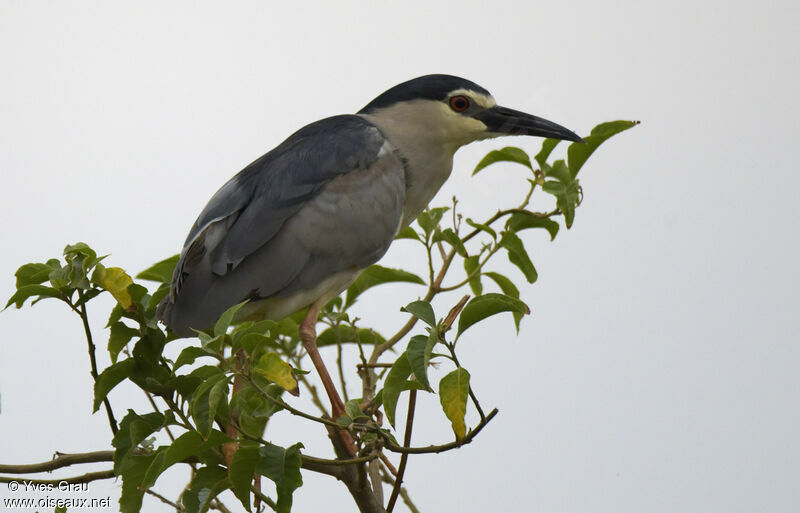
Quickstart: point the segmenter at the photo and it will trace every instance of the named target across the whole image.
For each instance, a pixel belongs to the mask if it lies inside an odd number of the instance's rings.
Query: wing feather
[[[300,130],[280,145],[248,166],[222,187],[207,204],[189,233],[173,278],[171,293],[159,309],[159,317],[177,333],[186,333],[189,327],[204,328],[213,323],[225,309],[245,299],[257,300],[288,296],[313,287],[338,272],[361,269],[375,262],[385,253],[399,226],[405,193],[405,175],[402,161],[393,153],[378,129],[359,116],[339,116],[319,121]]]

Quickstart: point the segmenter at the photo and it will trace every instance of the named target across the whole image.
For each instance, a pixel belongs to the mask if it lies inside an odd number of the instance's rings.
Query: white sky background
[[[499,407],[500,415],[467,447],[442,455],[411,458],[405,482],[421,511],[638,512],[788,512],[800,509],[798,270],[797,136],[799,131],[800,9],[796,2],[486,2],[407,2],[381,5],[340,2],[268,3],[40,2],[0,1],[0,242],[0,296],[11,296],[17,266],[57,256],[68,242],[85,241],[133,274],[178,250],[192,222],[210,196],[234,173],[308,122],[333,114],[354,112],[393,84],[427,73],[453,73],[489,88],[500,104],[540,115],[586,134],[597,122],[639,118],[644,124],[605,143],[580,174],[586,197],[573,226],[550,244],[543,234],[526,235],[540,281],[521,290],[532,311],[518,338],[504,316],[473,330],[459,344],[484,408]],[[109,432],[103,412],[91,416],[91,380],[80,322],[59,304],[47,302],[0,314],[0,463],[46,461],[54,451],[78,452],[108,448]],[[473,145],[458,152],[454,174],[434,202],[442,205],[458,194],[462,212],[480,219],[515,200],[526,173],[519,166],[495,166],[470,179],[471,168],[489,150],[514,143],[535,154],[539,139],[508,138]],[[366,293],[357,307],[365,322],[390,333],[406,319],[397,309],[421,292],[410,286]],[[295,511],[354,511],[345,488],[329,477],[303,473],[306,485],[295,493]],[[285,444],[303,439],[310,454],[329,455],[323,432],[283,415],[268,429],[267,438]],[[415,444],[446,442],[453,436],[436,400],[423,397],[415,424]],[[110,394],[119,419],[128,407],[148,411],[143,397],[130,387]],[[99,347],[105,346],[104,324],[112,303],[106,298],[90,312]],[[403,242],[392,249],[381,264],[407,267],[413,246]],[[174,498],[187,474],[183,469],[165,475],[156,487]],[[90,497],[118,494],[119,482],[93,483]],[[435,304],[442,313],[458,299],[454,294]],[[146,498],[145,511],[165,511],[162,504]]]

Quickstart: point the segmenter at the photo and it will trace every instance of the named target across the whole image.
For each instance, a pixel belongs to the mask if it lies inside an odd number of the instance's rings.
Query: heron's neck
[[[413,124],[396,122],[391,118],[382,116],[380,118],[366,114],[360,114],[378,128],[384,135],[394,150],[405,164],[406,194],[402,227],[409,225],[429,204],[451,173],[454,153],[460,145],[449,140],[444,134],[426,130],[412,130]]]

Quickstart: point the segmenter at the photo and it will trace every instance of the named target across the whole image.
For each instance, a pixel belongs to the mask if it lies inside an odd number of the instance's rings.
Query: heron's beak
[[[487,127],[487,131],[507,135],[529,135],[580,142],[584,142],[582,138],[573,132],[562,126],[548,120],[532,115],[500,106],[496,106],[476,113],[473,117],[484,123]]]

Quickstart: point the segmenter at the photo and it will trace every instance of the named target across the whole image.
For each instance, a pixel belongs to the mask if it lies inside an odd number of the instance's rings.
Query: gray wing
[[[246,299],[284,298],[298,292],[312,289],[322,281],[339,273],[362,269],[378,260],[387,250],[398,228],[402,216],[405,188],[405,176],[402,162],[391,150],[380,132],[360,116],[337,116],[314,123],[300,130],[275,149],[255,161],[223,186],[209,202],[190,231],[172,280],[172,291],[159,308],[159,317],[175,332],[186,335],[191,327],[200,329],[210,326],[225,309]]]

